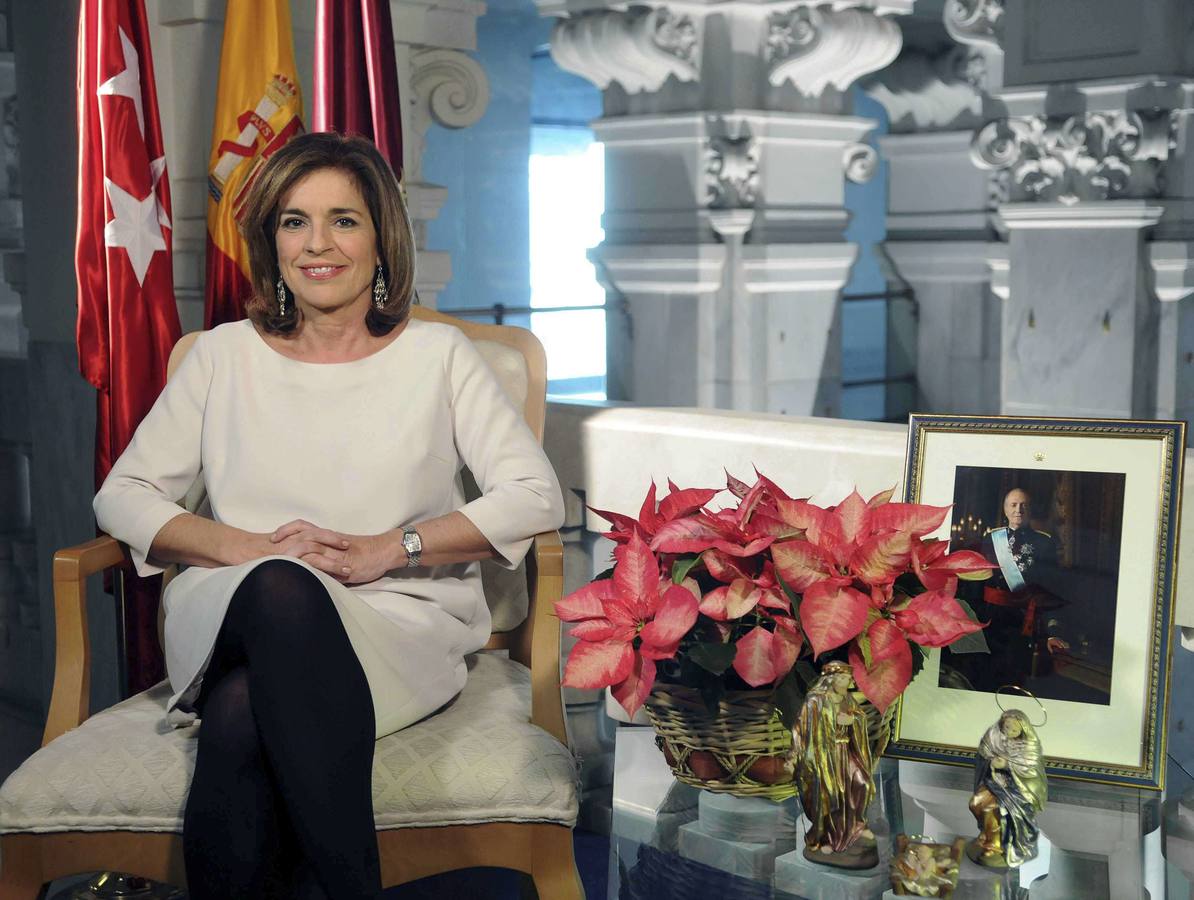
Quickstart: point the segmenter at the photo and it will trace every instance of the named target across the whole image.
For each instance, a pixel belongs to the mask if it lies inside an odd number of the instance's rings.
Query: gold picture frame
[[[980,652],[929,651],[923,669],[903,693],[888,756],[970,765],[983,730],[1000,714],[995,691],[1001,683],[1030,690],[1044,705],[1049,721],[1040,731],[1049,775],[1152,789],[1163,789],[1185,422],[924,415],[910,415],[906,463],[905,500],[952,508],[937,536],[982,552],[994,566],[989,582],[959,583],[959,594],[986,627]]]

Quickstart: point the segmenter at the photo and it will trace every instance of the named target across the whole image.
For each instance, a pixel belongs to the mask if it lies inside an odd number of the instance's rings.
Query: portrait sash
[[[998,564],[1009,589],[1014,592],[1023,589],[1026,583],[1013,557],[1009,540],[1008,528],[1004,527],[993,530],[990,535]]]

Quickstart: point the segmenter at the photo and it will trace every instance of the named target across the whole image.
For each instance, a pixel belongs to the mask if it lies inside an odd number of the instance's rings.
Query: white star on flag
[[[159,157],[151,162],[152,185],[147,196],[142,199],[135,198],[105,176],[105,186],[115,217],[104,226],[105,245],[112,248],[123,247],[127,253],[139,285],[143,285],[146,273],[155,253],[167,249],[161,227],[172,228],[170,220],[158,199],[156,188],[165,170],[165,157]]]
[[[139,58],[135,47],[122,28],[118,29],[121,42],[125,66],[124,70],[103,83],[96,89],[99,95],[123,96],[133,100],[140,133],[144,139],[145,127],[139,68]]]

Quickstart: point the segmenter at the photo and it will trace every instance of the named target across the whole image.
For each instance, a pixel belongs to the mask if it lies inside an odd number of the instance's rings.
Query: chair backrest
[[[541,444],[543,439],[546,402],[546,358],[542,345],[532,333],[522,328],[468,322],[418,305],[411,309],[412,318],[449,324],[459,328],[474,344],[517,409],[521,409],[529,427]],[[494,633],[513,631],[526,619],[529,606],[525,563],[514,570],[507,570],[490,561],[483,561],[481,565],[485,594],[491,613]],[[195,342],[199,332],[191,332],[182,336],[171,352],[167,368],[167,379],[171,376]],[[181,503],[189,512],[201,512],[206,501],[201,474]],[[470,499],[477,495],[477,488],[466,468],[461,475],[465,496]],[[158,642],[163,643],[164,609],[159,603]],[[176,573],[178,568],[171,566],[163,578],[163,588]]]

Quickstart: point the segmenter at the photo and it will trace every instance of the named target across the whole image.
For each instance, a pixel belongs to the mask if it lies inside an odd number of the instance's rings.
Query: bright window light
[[[531,314],[531,328],[546,347],[550,395],[580,399],[604,399],[606,358],[605,294],[585,253],[604,239],[601,221],[604,205],[604,146],[594,142],[589,128],[537,126],[532,129],[532,152],[529,165],[531,306],[536,308],[591,306],[595,309]]]

